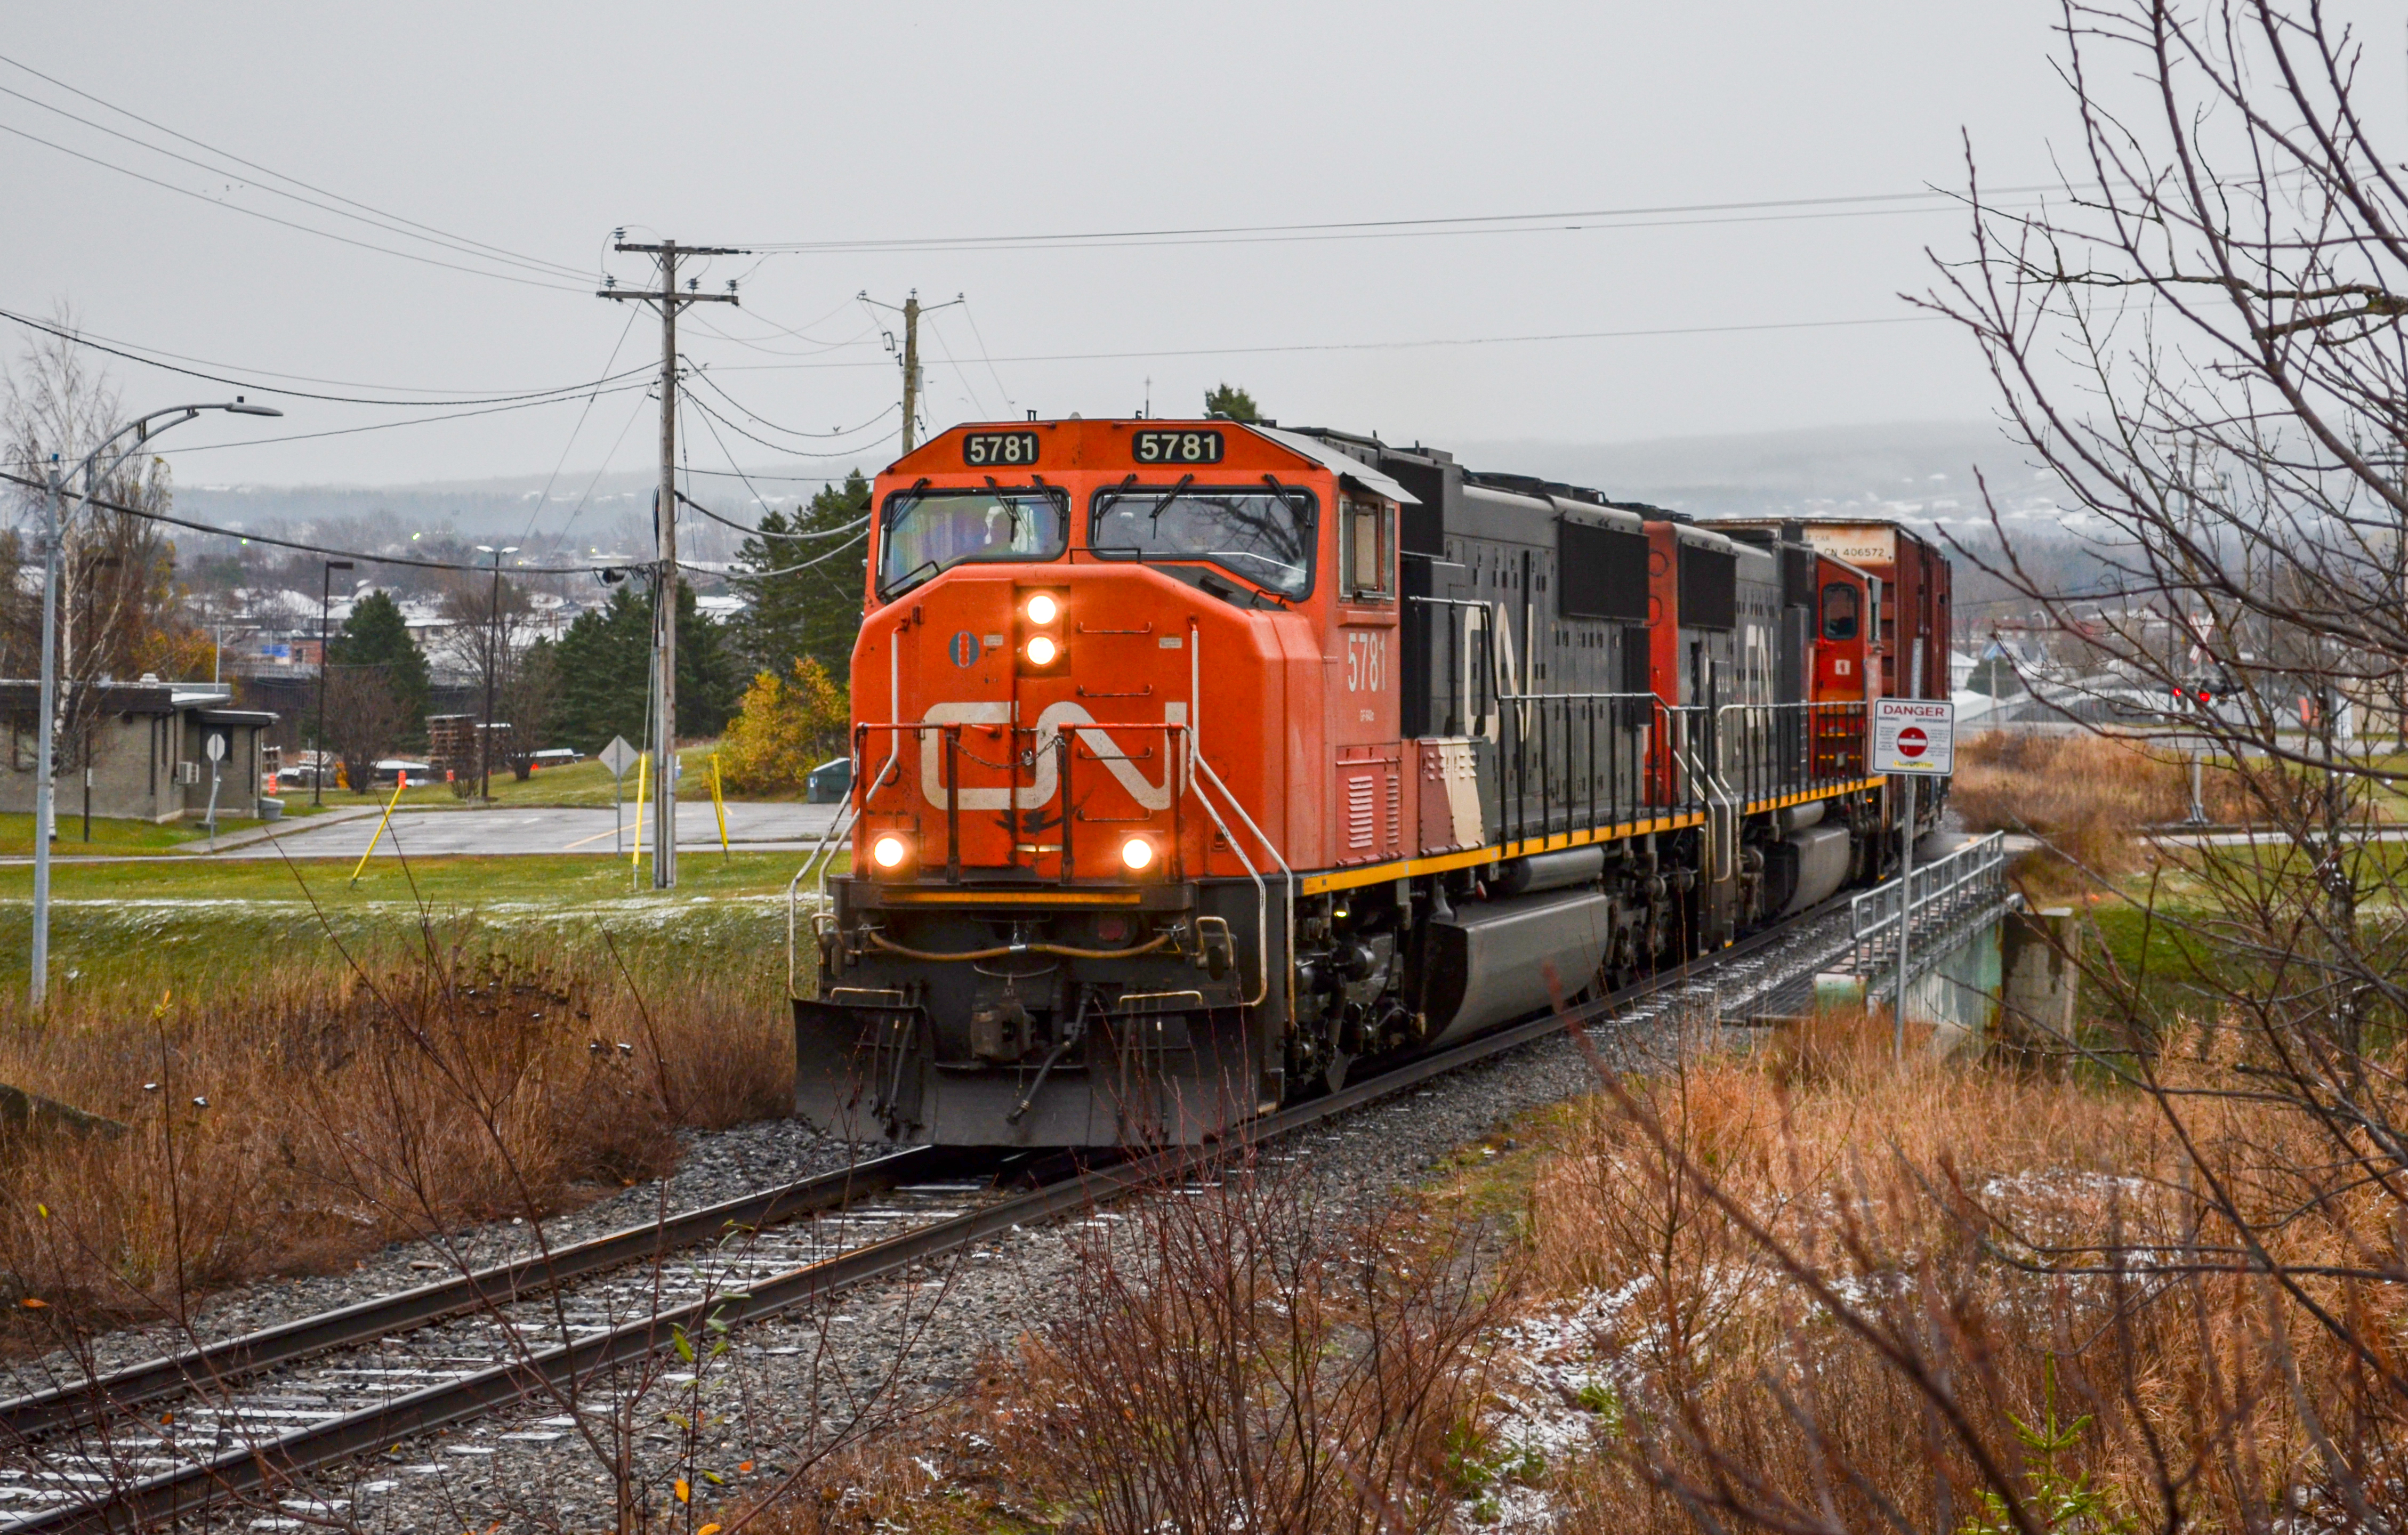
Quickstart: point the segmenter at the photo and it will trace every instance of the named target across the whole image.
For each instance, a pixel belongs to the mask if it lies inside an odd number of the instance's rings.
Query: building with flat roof
[[[89,727],[89,753],[80,753],[73,731],[58,741],[56,811],[61,821],[83,812],[87,768],[93,816],[167,822],[208,814],[214,782],[220,816],[255,816],[263,791],[263,745],[278,717],[274,712],[234,709],[232,690],[217,684],[165,683],[149,677],[136,682],[104,682],[89,687],[81,703]],[[38,775],[38,682],[28,680],[0,680],[0,714],[6,717],[7,752],[0,768],[0,812],[33,813]],[[212,737],[222,741],[222,754],[213,761],[208,749]]]

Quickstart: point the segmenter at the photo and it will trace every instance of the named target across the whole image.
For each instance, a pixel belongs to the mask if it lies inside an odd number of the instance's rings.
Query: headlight
[[[876,837],[871,847],[871,859],[875,866],[883,870],[893,870],[901,867],[909,858],[910,849],[907,840],[899,835],[888,833]]]
[[[1154,847],[1151,841],[1141,837],[1131,837],[1123,843],[1121,850],[1121,859],[1125,868],[1132,873],[1143,872],[1153,865],[1156,855]]]
[[[1059,604],[1053,595],[1040,592],[1029,599],[1025,610],[1026,616],[1031,623],[1040,625],[1050,624],[1058,617]]]
[[[1059,646],[1050,636],[1039,635],[1028,639],[1025,650],[1028,660],[1034,665],[1040,667],[1052,665],[1059,653]]]

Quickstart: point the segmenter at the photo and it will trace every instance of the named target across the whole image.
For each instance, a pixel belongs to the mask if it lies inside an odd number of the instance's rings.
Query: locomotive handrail
[[[1526,759],[1535,739],[1538,755],[1539,827],[1541,835],[1551,834],[1555,814],[1553,785],[1549,770],[1548,726],[1557,712],[1569,742],[1576,724],[1585,727],[1584,750],[1581,753],[1585,796],[1567,794],[1566,810],[1574,810],[1585,799],[1590,824],[1598,825],[1648,803],[1647,760],[1652,754],[1651,739],[1687,768],[1680,706],[1669,706],[1654,692],[1594,691],[1551,692],[1499,692],[1496,702],[1522,705],[1513,714],[1520,728],[1511,742],[1499,741],[1500,775],[1511,777],[1511,813],[1514,837],[1526,837],[1529,830],[1530,767]],[[1598,706],[1606,706],[1606,816],[1598,815],[1597,781]],[[1628,723],[1615,717],[1642,703],[1649,710],[1645,724]],[[1575,721],[1571,705],[1585,705]],[[1538,730],[1526,728],[1535,715]],[[1656,715],[1666,716],[1659,730]]]
[[[809,874],[824,851],[827,854],[826,862],[821,865],[817,901],[823,912],[827,905],[825,881],[828,868],[832,867],[834,851],[858,819],[861,805],[880,784],[874,782],[857,799],[849,796],[843,810],[816,844],[787,887],[787,968],[790,998],[796,996],[796,892],[802,880]],[[880,783],[896,766],[896,758],[891,754],[887,764],[881,769]],[[857,774],[859,756],[857,746],[854,757]]]
[[[1718,742],[1737,743],[1717,754],[1725,765],[1737,764],[1742,801],[1752,803],[1796,790],[1811,790],[1860,778],[1865,704],[1850,700],[1794,700],[1724,704],[1717,709]],[[1827,771],[1817,762],[1824,740],[1843,739],[1855,743],[1854,756],[1842,753]],[[1832,719],[1842,723],[1842,731],[1827,733],[1820,727]],[[1779,728],[1794,715],[1796,724],[1794,734]],[[1770,752],[1757,750],[1770,741]],[[1724,716],[1736,716],[1736,722],[1726,722]]]
[[[1191,787],[1208,779],[1281,868],[1286,880],[1285,907],[1286,953],[1284,956],[1290,983],[1289,1019],[1294,1017],[1294,919],[1297,878],[1277,846],[1257,826],[1236,796],[1229,791],[1199,753],[1193,750],[1191,730],[1190,766],[1201,771],[1202,781],[1191,774],[1188,781]],[[1210,796],[1198,792],[1197,796],[1253,879],[1258,893],[1258,988],[1256,997],[1244,1006],[1259,1006],[1268,995],[1268,927],[1265,889],[1261,877],[1212,805]]]

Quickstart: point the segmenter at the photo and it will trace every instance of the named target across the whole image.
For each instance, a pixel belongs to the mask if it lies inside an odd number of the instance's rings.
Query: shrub
[[[764,669],[747,690],[724,739],[724,781],[728,788],[741,794],[793,794],[800,791],[810,768],[843,751],[850,710],[845,692],[814,657],[795,658],[786,676]]]

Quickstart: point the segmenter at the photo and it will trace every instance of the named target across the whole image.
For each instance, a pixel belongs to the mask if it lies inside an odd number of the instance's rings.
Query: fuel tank
[[[1432,1045],[1453,1044],[1493,1026],[1547,1009],[1557,995],[1568,1001],[1588,987],[1602,960],[1612,934],[1611,899],[1598,893],[1574,891],[1484,902],[1458,908],[1453,917],[1431,924],[1424,996]]]

